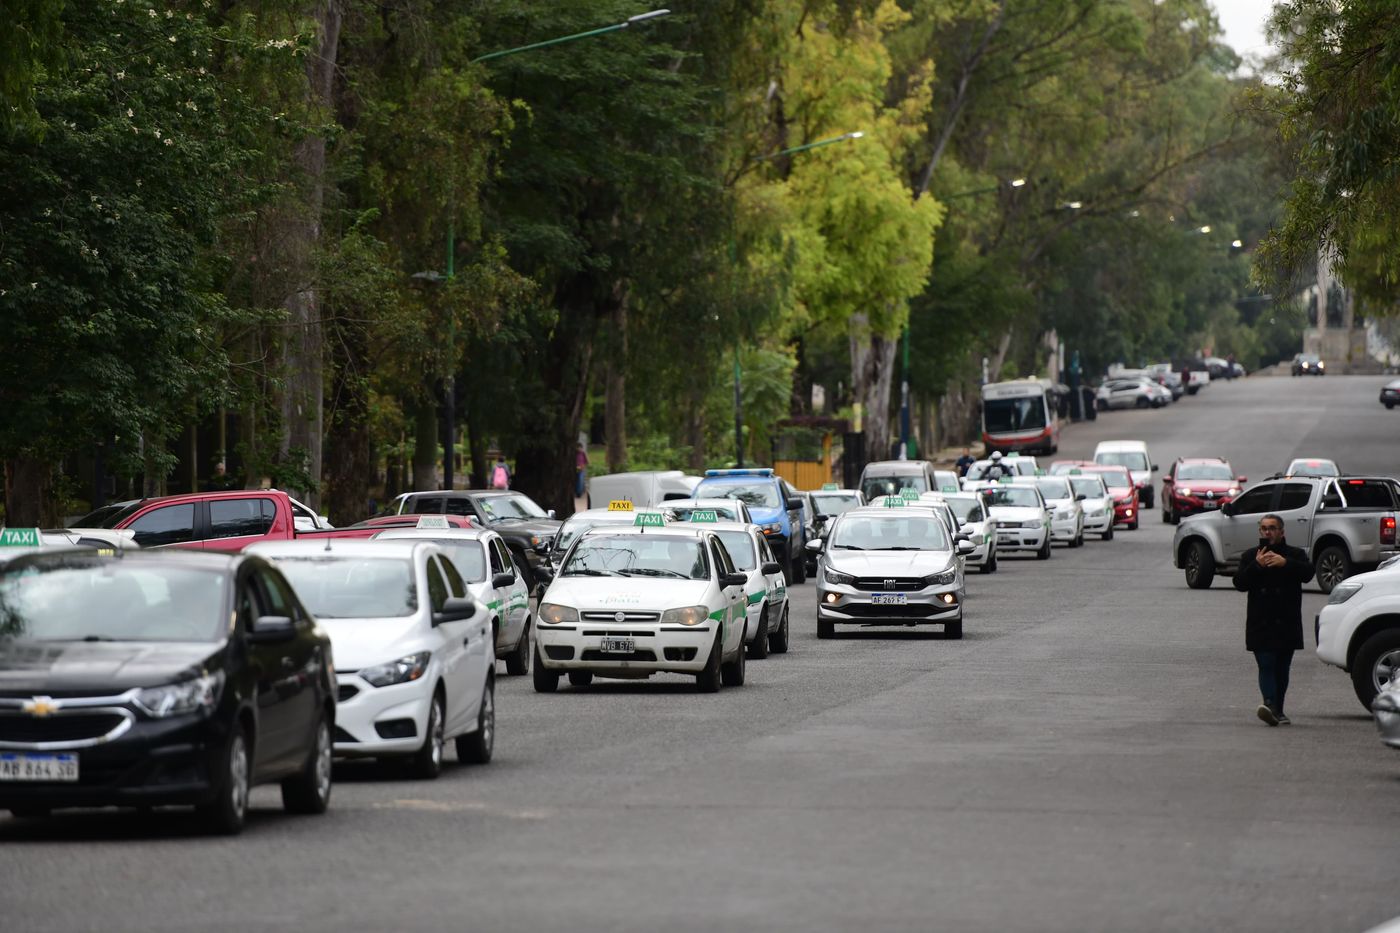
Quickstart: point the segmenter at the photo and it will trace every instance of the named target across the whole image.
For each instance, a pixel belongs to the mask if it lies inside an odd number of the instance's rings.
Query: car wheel
[[[757,633],[747,649],[749,657],[757,660],[767,658],[769,651],[769,639],[767,609],[765,606],[761,614]]]
[[[789,610],[785,604],[779,628],[769,636],[769,650],[775,654],[786,654],[789,647]]]
[[[1111,522],[1109,526],[1102,534],[1100,539],[1103,541],[1112,541],[1115,533]]]
[[[1376,696],[1400,678],[1400,629],[1391,628],[1379,631],[1368,638],[1359,648],[1351,665],[1351,673],[1354,689],[1358,700],[1369,710]]]
[[[798,584],[805,583],[807,578],[807,569],[805,555],[799,552],[794,558],[792,562],[796,575],[794,582]]]
[[[1216,572],[1214,559],[1209,547],[1205,542],[1198,540],[1190,543],[1186,549],[1184,572],[1188,587],[1195,589],[1206,589],[1210,587]]]
[[[521,676],[529,673],[531,650],[530,623],[527,618],[516,648],[505,657],[507,674]]]
[[[1155,492],[1149,488],[1143,491],[1141,498],[1141,508],[1149,510],[1153,508],[1155,503]]]
[[[284,809],[290,813],[315,815],[324,813],[328,807],[332,789],[332,765],[333,745],[331,735],[331,719],[329,715],[323,714],[317,726],[314,744],[302,769],[294,776],[281,781],[281,792]]]
[[[944,623],[944,632],[945,638],[952,639],[961,639],[963,634],[963,624],[961,618],[957,621]]]
[[[592,671],[582,670],[575,670],[568,672],[568,680],[571,685],[577,687],[588,687],[593,681],[594,675]]]
[[[534,690],[538,693],[553,693],[557,691],[560,677],[559,672],[548,670],[537,655],[534,661],[532,674]]]
[[[1161,514],[1161,519],[1163,523],[1170,524],[1172,523],[1172,516],[1168,506],[1164,505]]]
[[[721,684],[721,657],[722,651],[721,632],[716,631],[714,642],[704,669],[696,675],[696,688],[698,693],[715,693],[719,691]]]
[[[456,737],[455,742],[457,757],[459,762],[475,764],[486,764],[491,761],[494,750],[495,726],[494,697],[494,678],[488,676],[483,692],[479,708],[477,728],[474,732]]]
[[[1127,530],[1134,531],[1139,528],[1139,519],[1135,518],[1126,524]]]
[[[1152,403],[1145,397],[1139,396],[1135,402],[1135,407],[1139,409],[1146,409],[1150,407]]]
[[[1323,594],[1330,594],[1335,587],[1353,573],[1352,563],[1348,554],[1342,547],[1331,545],[1322,550],[1315,559],[1316,579]]]
[[[734,661],[721,664],[721,677],[724,685],[730,687],[742,686],[745,682],[747,653],[741,637],[740,643]]]
[[[1037,551],[1036,556],[1038,560],[1046,560],[1051,557],[1052,547],[1050,536],[1047,533],[1043,546]]]
[[[835,626],[834,622],[819,619],[817,623],[817,637],[820,639],[828,639],[834,637],[835,631]]]
[[[1391,410],[1395,407],[1393,402],[1385,402],[1384,405],[1387,410]]]
[[[251,770],[248,738],[242,726],[236,724],[218,764],[222,777],[217,782],[213,801],[198,808],[197,814],[201,823],[211,832],[223,835],[235,835],[241,832],[245,824],[248,802]]]
[[[441,774],[445,750],[445,703],[442,690],[438,689],[434,693],[430,706],[422,748],[410,758],[409,770],[415,778],[427,780],[435,779]]]

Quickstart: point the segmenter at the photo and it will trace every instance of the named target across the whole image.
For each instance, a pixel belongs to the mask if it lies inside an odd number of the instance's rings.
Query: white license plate
[[[10,753],[0,751],[0,782],[77,782],[79,775],[78,754]]]
[[[604,653],[633,653],[635,649],[635,639],[631,638],[611,637],[606,637],[602,639],[600,646],[600,651]]]
[[[901,593],[893,594],[872,594],[872,605],[907,605],[907,594]]]
[[[1202,503],[1202,507],[1206,509],[1212,509],[1217,507],[1217,503],[1215,501],[1207,500]]]

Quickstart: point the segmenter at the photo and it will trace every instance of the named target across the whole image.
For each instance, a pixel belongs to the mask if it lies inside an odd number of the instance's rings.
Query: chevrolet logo
[[[31,700],[25,701],[21,707],[21,711],[36,717],[45,717],[57,712],[61,704],[55,702],[51,697],[43,696],[36,696]]]

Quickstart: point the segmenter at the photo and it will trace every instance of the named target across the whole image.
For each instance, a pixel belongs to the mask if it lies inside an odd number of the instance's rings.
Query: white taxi
[[[1100,474],[1085,472],[1076,468],[1069,471],[1067,478],[1084,514],[1084,529],[1086,533],[1099,534],[1102,540],[1107,541],[1113,539],[1114,507],[1113,500]]]
[[[716,692],[721,685],[738,686],[745,680],[746,575],[737,569],[717,535],[699,526],[666,524],[660,512],[638,512],[634,527],[599,527],[583,534],[571,547],[539,604],[534,686],[539,693],[554,692],[563,673],[574,686],[587,686],[595,675],[641,680],[661,671],[695,675],[699,692]]]
[[[720,539],[738,571],[746,574],[747,627],[745,639],[750,659],[766,658],[771,648],[774,653],[786,653],[789,645],[789,605],[786,579],[758,525],[733,522],[719,522],[709,511],[697,510],[691,514],[690,522],[703,525]]]
[[[981,497],[973,493],[945,494],[944,499],[958,520],[960,532],[970,540],[975,548],[965,556],[965,565],[977,567],[981,573],[994,573],[997,569],[997,523],[984,506]]]
[[[1033,485],[1039,489],[1050,512],[1051,541],[1065,543],[1072,549],[1083,545],[1084,525],[1084,513],[1067,479],[1063,477],[1041,475],[1027,478],[1018,477],[1011,480],[1015,485]]]
[[[570,545],[585,532],[600,525],[629,526],[633,524],[636,512],[632,500],[622,499],[609,501],[608,506],[577,511],[563,522],[552,544],[549,557],[552,572],[556,574]],[[661,509],[662,514],[669,520],[676,516],[667,509]]]
[[[1015,485],[1008,481],[981,488],[977,491],[989,515],[997,522],[997,546],[1000,551],[1033,551],[1038,559],[1049,559],[1051,555],[1050,512],[1038,488],[1033,486]]]

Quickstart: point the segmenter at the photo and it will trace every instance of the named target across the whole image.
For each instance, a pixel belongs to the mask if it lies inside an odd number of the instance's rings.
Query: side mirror
[[[550,519],[556,519],[556,509],[547,509],[547,517]]]
[[[1154,472],[1158,472],[1160,467],[1156,464],[1152,464],[1151,467],[1151,471]]]
[[[823,545],[824,539],[819,538],[807,542],[804,546],[805,550],[813,554],[817,554],[821,552]]]
[[[976,550],[976,546],[970,539],[961,539],[956,542],[956,551],[961,556],[965,556],[972,553]]]
[[[551,583],[558,568],[555,565],[547,564],[536,568],[533,572],[538,583],[545,584]]]
[[[1236,481],[1241,484],[1247,483],[1247,477],[1242,475],[1237,477],[1236,476]]]
[[[722,587],[746,586],[748,579],[746,574],[737,572],[731,573],[721,574],[720,583]]]
[[[770,575],[782,572],[782,568],[780,564],[775,561],[767,561],[761,567],[761,572],[766,575]]]
[[[433,613],[432,621],[435,626],[450,622],[461,621],[469,618],[475,613],[477,604],[473,598],[469,596],[463,597],[449,597],[445,602],[441,611]]]
[[[803,508],[803,504],[801,498],[788,498],[786,501],[786,508],[790,511],[799,511]]]
[[[261,616],[256,621],[252,629],[247,635],[248,642],[257,644],[281,642],[291,640],[295,634],[295,624],[291,618],[284,616]]]
[[[516,573],[507,571],[494,574],[491,585],[495,588],[503,588],[512,585],[516,579]]]
[[[1077,501],[1084,501],[1088,498],[1087,494],[1079,493],[1081,494],[1076,494],[1075,499]]]
[[[1227,516],[1234,517],[1237,513],[1237,509],[1234,502],[1232,501],[1221,506],[1221,512]]]

